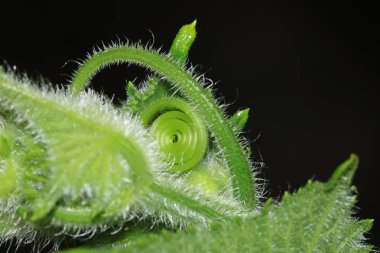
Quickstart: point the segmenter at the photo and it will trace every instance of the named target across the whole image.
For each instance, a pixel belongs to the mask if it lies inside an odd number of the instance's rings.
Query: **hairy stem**
[[[250,163],[228,122],[208,91],[204,90],[200,84],[189,74],[175,63],[157,53],[138,48],[127,46],[120,46],[105,50],[94,55],[85,61],[76,73],[70,87],[74,92],[78,92],[83,89],[93,75],[100,69],[112,63],[127,62],[138,64],[148,68],[167,79],[173,86],[181,91],[195,107],[202,116],[204,121],[209,125],[210,129],[223,153],[225,159],[231,173],[234,196],[242,202],[247,207],[254,208],[256,204],[255,184],[252,173]]]
[[[206,206],[200,202],[194,199],[190,198],[184,194],[165,186],[157,184],[153,184],[152,189],[153,193],[165,198],[171,202],[172,202],[178,206],[184,207],[190,211],[199,214],[208,220],[215,221],[227,220],[229,216],[218,211],[216,209],[209,206]],[[192,219],[188,220],[191,224]],[[164,203],[168,201],[163,201]]]

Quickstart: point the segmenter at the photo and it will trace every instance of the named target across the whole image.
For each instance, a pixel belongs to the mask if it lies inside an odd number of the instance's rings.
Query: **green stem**
[[[157,53],[138,48],[126,46],[121,46],[108,49],[104,51],[97,53],[85,61],[76,73],[70,87],[74,93],[80,92],[98,70],[112,63],[127,62],[138,64],[146,67],[154,71],[158,74],[166,78],[171,84],[182,92],[199,112],[209,127],[222,151],[228,167],[230,168],[234,196],[242,202],[246,206],[250,208],[255,208],[256,204],[255,186],[250,163],[228,122],[219,108],[212,98],[208,91],[204,90],[200,84],[189,74],[175,63]]]
[[[211,207],[191,198],[184,194],[173,189],[172,188],[157,184],[153,184],[151,188],[153,192],[159,196],[165,198],[171,202],[178,207],[186,208],[186,210],[191,211],[196,213],[198,218],[199,214],[207,220],[214,221],[221,221],[229,219],[229,216],[218,211],[214,208]],[[190,218],[189,223],[194,222]],[[165,203],[168,201],[161,201],[161,203]]]
[[[197,221],[202,222],[225,221],[231,217],[217,209],[215,206],[219,206],[219,209],[228,210],[231,212],[238,212],[237,208],[219,202],[215,205],[210,205],[206,199],[204,204],[201,200],[196,200],[181,192],[164,185],[153,183],[150,187],[152,192],[148,198],[148,205],[151,205],[153,210],[165,210],[165,213],[176,218],[177,221],[184,222],[191,224]],[[71,224],[88,226],[92,225],[105,223],[110,217],[103,217],[97,208],[93,208],[77,206],[65,207],[59,206],[53,211],[52,215],[56,221],[58,221],[64,224]],[[194,217],[190,218],[182,212],[192,213]],[[180,208],[181,212],[177,212]]]

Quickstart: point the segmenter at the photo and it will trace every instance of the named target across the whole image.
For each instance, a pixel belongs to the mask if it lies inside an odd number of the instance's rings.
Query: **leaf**
[[[249,108],[245,108],[247,109],[237,111],[237,112],[232,115],[229,119],[229,123],[236,134],[237,133],[241,131],[242,131],[245,126],[247,122],[250,109]]]
[[[356,197],[352,195],[351,178],[359,160],[353,154],[349,160],[342,164],[337,170],[340,176],[333,176],[336,183],[332,189],[329,184],[309,181],[306,186],[300,189],[294,194],[285,193],[281,202],[277,205],[268,200],[259,214],[243,219],[237,219],[214,226],[211,230],[199,229],[192,229],[186,232],[180,231],[175,233],[163,231],[159,234],[153,234],[142,236],[124,249],[120,248],[102,250],[80,249],[70,251],[66,253],[98,253],[108,252],[112,253],[151,252],[180,252],[184,253],[191,252],[227,252],[231,253],[238,252],[303,252],[307,253],[316,252],[340,252],[344,253],[355,252],[370,252],[371,246],[364,244],[364,235],[370,228],[373,220],[365,220],[359,221],[351,216]]]
[[[21,81],[9,74],[0,74],[0,104],[6,108],[12,108],[21,120],[26,120],[30,127],[48,148],[48,160],[50,167],[49,183],[44,189],[40,196],[32,205],[32,220],[39,220],[47,215],[61,198],[64,205],[69,203],[71,207],[77,203],[85,202],[88,207],[94,211],[94,215],[101,212],[104,217],[122,213],[133,201],[135,197],[144,193],[153,181],[153,173],[160,164],[152,145],[147,138],[145,130],[129,114],[117,112],[109,102],[90,92],[74,96],[68,92],[60,91],[54,92],[45,90],[41,91],[35,88],[26,80]]]
[[[14,129],[0,118],[0,183],[1,181],[0,188],[0,200],[7,197],[12,194],[15,190],[17,186],[17,170],[15,164],[15,153],[13,149],[15,148],[16,136]]]

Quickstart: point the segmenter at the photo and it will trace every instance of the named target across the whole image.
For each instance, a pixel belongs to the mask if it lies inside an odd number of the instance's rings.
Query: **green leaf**
[[[41,91],[35,88],[26,80],[21,81],[10,75],[0,73],[0,102],[3,107],[13,109],[20,119],[28,121],[30,127],[47,146],[50,169],[49,182],[40,194],[39,198],[31,204],[32,214],[31,219],[35,221],[45,217],[51,211],[58,201],[62,200],[63,206],[68,205],[72,208],[75,204],[86,202],[85,206],[91,209],[95,215],[101,212],[103,216],[120,215],[127,205],[131,205],[136,197],[146,192],[153,180],[153,174],[160,164],[150,140],[147,140],[146,131],[130,115],[121,113],[114,109],[112,105],[90,92],[75,96],[63,91]],[[59,214],[65,214],[64,210],[60,210]]]
[[[17,187],[17,169],[15,163],[16,158],[14,149],[15,149],[16,138],[16,134],[13,127],[8,124],[0,118],[0,183],[1,181],[0,188],[0,200],[9,197],[9,195],[13,194]]]
[[[102,250],[80,249],[66,252],[74,253],[107,252],[113,253],[120,252],[126,253],[137,252],[141,253],[148,252],[179,252],[185,253],[200,252],[227,252],[231,253],[238,252],[284,252],[303,252],[307,253],[316,252],[339,252],[343,253],[356,252],[370,252],[371,246],[364,244],[364,234],[371,228],[372,220],[366,220],[358,221],[350,215],[356,199],[352,194],[351,177],[356,168],[359,159],[353,154],[349,160],[344,163],[337,169],[339,176],[333,176],[336,183],[331,189],[328,183],[313,182],[309,181],[306,186],[291,194],[286,192],[278,206],[269,199],[259,214],[243,219],[237,219],[219,224],[210,230],[200,229],[192,229],[188,231],[180,231],[175,233],[164,231],[159,234],[144,235],[124,249],[120,248]]]
[[[247,108],[243,110],[240,110],[235,113],[229,118],[229,122],[231,126],[232,129],[237,133],[241,131],[242,131],[246,124],[248,119],[250,109],[248,108]]]

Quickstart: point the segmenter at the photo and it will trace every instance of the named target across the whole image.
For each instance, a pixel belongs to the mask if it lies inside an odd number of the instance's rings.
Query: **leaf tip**
[[[263,213],[268,213],[270,209],[271,205],[272,207],[273,202],[273,198],[269,197],[271,198],[268,198],[266,202],[265,202],[262,211],[263,209]]]
[[[197,23],[197,19],[196,19],[190,24],[188,25],[195,30],[196,25]]]
[[[236,112],[230,117],[229,121],[232,127],[238,132],[244,129],[245,126],[248,120],[250,109],[251,108],[245,108],[247,109],[240,110]]]
[[[138,89],[135,86],[131,81],[128,81],[127,84],[127,95],[129,96],[133,96],[137,94],[138,93]]]
[[[363,220],[360,220],[359,223],[361,227],[362,227],[364,231],[368,231],[372,228],[374,221],[374,219],[367,219]]]
[[[359,160],[358,156],[355,154],[351,154],[348,160],[347,160],[341,164],[340,164],[326,184],[327,189],[331,189],[333,188],[340,183],[345,182],[349,184],[350,184],[357,168],[358,168]]]

